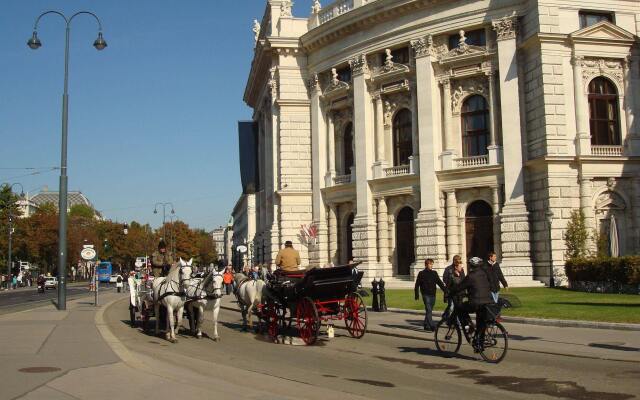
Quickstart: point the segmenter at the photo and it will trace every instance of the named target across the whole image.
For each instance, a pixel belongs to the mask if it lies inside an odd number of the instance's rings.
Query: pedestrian
[[[121,275],[117,275],[116,282],[116,286],[118,294],[119,293],[121,293],[123,286],[123,279]]]
[[[491,285],[491,295],[493,299],[496,304],[498,302],[500,287],[501,283],[506,290],[508,288],[508,284],[497,261],[497,256],[495,252],[492,251],[487,254],[487,260],[484,267],[488,273]]]
[[[232,267],[231,265],[228,265],[223,275],[223,282],[225,286],[227,296],[231,294],[229,293],[235,292],[234,287],[234,276],[233,272]]]
[[[416,280],[414,289],[415,293],[415,300],[419,300],[419,292],[422,296],[425,308],[425,317],[423,326],[426,331],[433,331],[435,328],[432,317],[433,308],[435,304],[436,296],[436,284],[446,293],[446,288],[439,276],[437,272],[433,270],[434,260],[430,258],[425,260],[425,268],[421,271],[419,273]]]
[[[12,280],[12,289],[14,289],[14,291],[17,287],[18,281],[17,276],[13,275]]]
[[[449,288],[452,279],[455,271],[457,268],[460,272],[463,279],[465,274],[462,262],[461,256],[455,254],[452,260],[452,264],[446,267],[443,273],[442,279],[445,285],[445,287]],[[444,298],[444,303],[448,305],[442,318],[447,318],[449,310],[451,310],[453,305],[449,296],[445,295]]]
[[[280,250],[277,255],[275,263],[284,273],[294,273],[299,271],[301,262],[299,252],[293,248],[293,243],[290,241],[285,241],[285,248]]]
[[[454,311],[455,306],[461,306],[465,293],[456,293],[456,289],[461,283],[465,277],[464,269],[462,263],[454,264],[454,268],[453,272],[445,284],[447,289],[447,309],[441,318],[446,320],[450,314]]]

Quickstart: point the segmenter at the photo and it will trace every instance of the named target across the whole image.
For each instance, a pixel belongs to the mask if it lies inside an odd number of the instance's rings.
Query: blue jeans
[[[497,303],[499,298],[499,293],[497,292],[491,292],[491,295],[495,303]]]
[[[432,314],[436,299],[436,296],[423,295],[423,300],[425,307],[425,313],[424,326],[428,329],[435,330],[435,325],[432,318]]]

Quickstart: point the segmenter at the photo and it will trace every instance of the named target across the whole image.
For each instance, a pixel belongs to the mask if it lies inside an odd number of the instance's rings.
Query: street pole
[[[554,214],[550,209],[546,213],[546,217],[549,230],[549,287],[555,287],[554,270],[553,265],[553,247],[552,222]]]
[[[68,191],[67,158],[68,118],[68,83],[69,61],[70,25],[76,16],[84,14],[93,16],[98,23],[99,31],[98,37],[94,43],[94,47],[99,51],[104,49],[107,45],[102,36],[102,28],[100,20],[95,14],[85,11],[81,11],[74,14],[69,18],[57,11],[48,11],[41,14],[36,20],[32,37],[27,43],[30,48],[34,50],[38,49],[42,45],[37,36],[37,29],[40,19],[44,16],[50,14],[58,15],[64,19],[66,27],[65,32],[64,75],[64,85],[63,94],[62,117],[61,160],[59,186],[59,205],[58,210],[59,214],[58,279],[58,300],[57,304],[58,310],[66,310],[66,270],[67,256],[66,252],[67,242],[67,197]]]
[[[155,204],[154,209],[154,214],[158,214],[158,206],[162,206],[163,214],[163,225],[162,223],[163,231],[163,239],[166,239],[166,229],[165,225],[166,221],[166,207],[170,205],[171,207],[171,214],[175,214],[175,210],[174,206],[171,202],[167,202],[163,203],[159,202]]]
[[[12,274],[12,245],[13,225],[12,204],[7,205],[8,215],[8,252],[7,275],[7,279],[10,279]],[[9,191],[11,195],[13,192],[13,187],[17,185],[21,186],[21,196],[24,196],[24,186],[20,183],[16,182],[9,186]]]

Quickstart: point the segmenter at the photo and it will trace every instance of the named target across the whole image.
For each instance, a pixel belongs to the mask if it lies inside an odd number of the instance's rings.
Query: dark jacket
[[[448,280],[448,283],[446,284],[448,296],[446,296],[445,302],[447,302],[450,297],[454,302],[454,303],[458,304],[462,303],[463,297],[467,294],[463,291],[458,292],[457,289],[464,279],[465,275],[464,271],[465,270],[461,271],[459,277],[452,273]]]
[[[435,296],[436,292],[436,283],[444,292],[447,289],[436,271],[424,269],[425,270],[420,271],[417,277],[414,290],[415,290],[415,296],[417,299],[419,291],[423,296]]]
[[[500,266],[497,262],[492,265],[487,261],[484,266],[489,274],[491,286],[491,292],[499,292],[500,288],[500,282],[505,288],[509,286],[508,285],[507,281],[506,281],[502,272]]]
[[[453,264],[446,267],[443,273],[443,277],[442,279],[446,287],[449,288],[451,283],[452,278],[454,277],[453,272],[454,272],[454,268]],[[461,272],[461,278],[465,278],[465,273],[463,269]],[[446,295],[445,297],[445,303],[449,302],[448,301],[448,299]]]
[[[491,296],[491,291],[489,274],[484,268],[480,267],[472,270],[469,273],[455,289],[455,294],[458,294],[464,290],[468,290],[470,303],[476,306],[480,305],[493,303],[493,299]]]

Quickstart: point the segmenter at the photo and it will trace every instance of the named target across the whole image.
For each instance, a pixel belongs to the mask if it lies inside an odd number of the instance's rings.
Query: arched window
[[[395,116],[393,120],[393,132],[394,154],[394,165],[396,166],[409,164],[409,157],[413,155],[412,140],[412,113],[407,109],[401,109]]]
[[[465,216],[466,249],[467,253],[467,259],[474,257],[485,258],[489,251],[494,251],[493,234],[493,212],[491,206],[484,201],[479,200],[470,204],[467,208]]]
[[[351,168],[354,164],[353,141],[353,125],[350,121],[346,126],[344,131],[343,142],[343,175],[347,175],[351,174]]]
[[[488,153],[487,147],[489,143],[489,130],[488,126],[489,112],[486,100],[481,95],[472,95],[465,100],[462,106],[461,112],[462,126],[462,149],[463,157],[467,157],[485,155]]]
[[[591,141],[592,145],[621,145],[618,105],[618,95],[615,85],[609,80],[603,77],[597,77],[591,81],[588,88],[590,92],[588,96],[590,115],[590,125]]]

